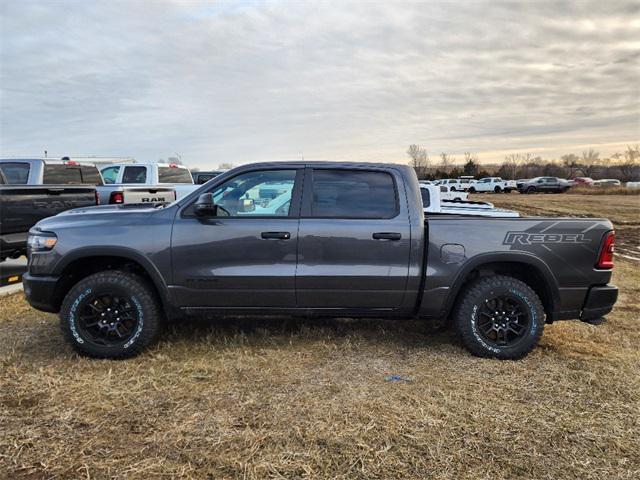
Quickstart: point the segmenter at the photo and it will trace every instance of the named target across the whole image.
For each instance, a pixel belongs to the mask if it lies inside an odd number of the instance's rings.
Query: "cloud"
[[[53,155],[130,155],[145,161],[180,153],[189,164],[202,167],[262,160],[307,158],[406,162],[405,150],[409,143],[421,143],[432,153],[478,151],[481,159],[494,160],[498,152],[535,150],[551,155],[588,145],[601,146],[603,153],[640,139],[640,16],[636,2],[488,2],[370,3],[156,2],[38,2],[9,0],[2,3],[0,62],[0,154],[4,156],[34,156],[46,149]]]

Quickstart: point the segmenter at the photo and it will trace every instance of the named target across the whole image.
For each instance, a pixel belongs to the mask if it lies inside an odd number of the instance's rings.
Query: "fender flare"
[[[560,296],[558,282],[548,265],[539,258],[532,254],[520,251],[518,252],[502,251],[504,252],[491,252],[478,254],[465,262],[453,281],[451,285],[450,293],[445,304],[444,313],[448,316],[454,306],[454,302],[460,293],[463,285],[471,272],[485,265],[497,263],[514,263],[525,264],[532,267],[539,273],[540,273],[545,281],[545,289],[551,303],[549,306],[552,313],[555,309],[555,306],[560,304]]]
[[[52,274],[57,276],[61,275],[70,264],[78,260],[91,257],[118,257],[132,261],[140,265],[150,277],[159,294],[161,301],[165,307],[169,306],[171,302],[170,292],[164,279],[154,263],[141,253],[128,247],[114,246],[101,246],[81,247],[67,252],[55,266],[53,270]]]

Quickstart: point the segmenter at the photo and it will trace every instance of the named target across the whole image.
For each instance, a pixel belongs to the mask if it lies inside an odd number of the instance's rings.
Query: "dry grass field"
[[[635,479],[640,477],[640,262],[619,259],[613,280],[622,288],[619,303],[604,325],[597,327],[577,322],[560,322],[547,327],[540,347],[521,362],[471,358],[449,334],[430,335],[424,325],[416,321],[243,319],[219,321],[192,321],[172,327],[155,347],[138,358],[126,361],[95,361],[78,357],[63,343],[55,316],[31,310],[19,294],[0,298],[0,478],[342,478],[383,479],[397,478],[542,479]],[[514,194],[489,197],[496,203],[537,214],[610,216],[629,245],[638,244],[638,197],[554,195],[521,196]],[[400,375],[408,381],[386,381],[390,375]]]

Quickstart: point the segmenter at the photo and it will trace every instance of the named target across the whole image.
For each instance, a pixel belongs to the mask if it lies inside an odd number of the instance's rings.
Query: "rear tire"
[[[514,360],[526,356],[537,344],[544,330],[545,319],[543,306],[537,294],[525,283],[512,277],[497,275],[479,279],[470,284],[463,293],[460,304],[454,314],[454,326],[465,347],[474,355],[481,357],[491,357],[506,360]]]
[[[476,193],[476,191],[475,187],[470,187],[469,190],[470,193]]]
[[[498,194],[499,193],[501,193],[502,189],[501,191],[501,187],[497,186],[494,188],[494,192]]]
[[[66,339],[77,352],[86,356],[97,358],[122,359],[137,355],[156,340],[160,331],[162,318],[160,304],[153,288],[144,278],[133,274],[119,271],[105,271],[88,276],[74,285],[65,297],[60,312],[61,327]]]

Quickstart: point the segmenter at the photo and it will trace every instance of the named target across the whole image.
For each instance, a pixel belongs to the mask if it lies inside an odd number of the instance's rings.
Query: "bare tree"
[[[443,151],[440,155],[441,160],[440,165],[441,167],[444,171],[448,171],[455,160],[455,158],[444,152]]]
[[[464,152],[464,162],[467,163],[470,161],[471,161],[477,164],[479,163],[478,155],[475,153],[468,152]]]
[[[413,167],[416,172],[417,176],[421,179],[425,177],[428,169],[429,163],[429,158],[426,149],[416,144],[413,144],[408,147],[407,154],[411,159],[409,165]]]
[[[632,163],[639,161],[640,161],[640,145],[637,144],[632,146],[631,145],[627,146],[627,150],[624,153],[625,162],[626,161]]]
[[[599,167],[600,160],[599,157],[599,153],[591,148],[582,152],[580,160],[580,166],[582,171],[585,176],[589,177],[593,176]]]
[[[621,181],[629,181],[636,180],[640,175],[640,146],[636,144],[633,146],[628,146],[624,154],[625,161],[618,167],[621,174]]]

